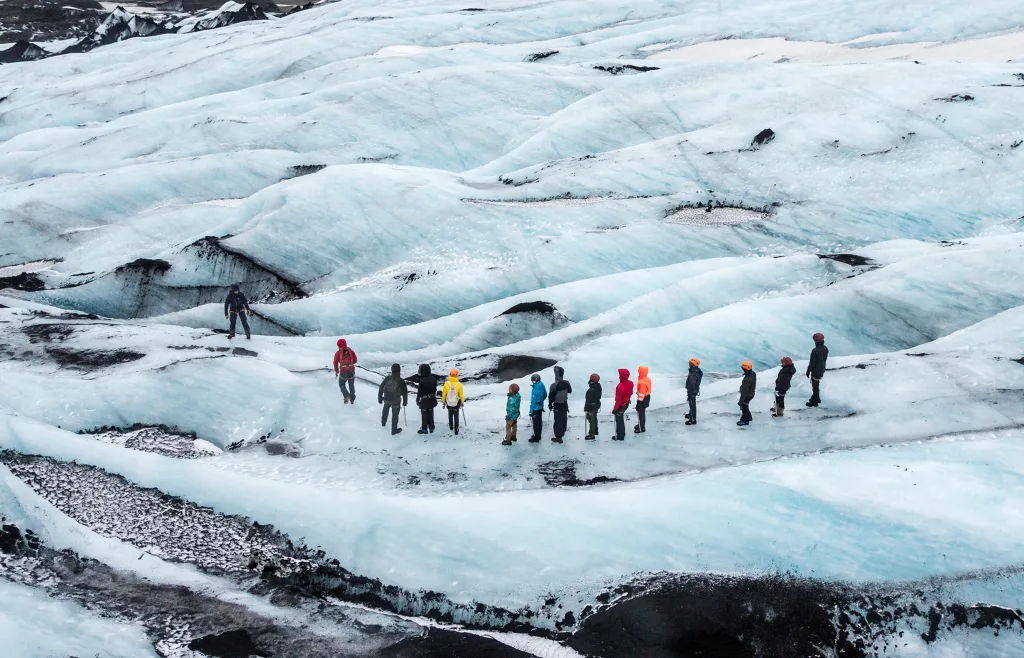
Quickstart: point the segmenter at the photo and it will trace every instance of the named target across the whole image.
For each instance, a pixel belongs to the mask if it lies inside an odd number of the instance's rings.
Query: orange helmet
[[[453,368],[452,370],[451,368],[449,375],[452,377],[458,377],[459,373],[458,369]]]
[[[695,357],[694,357],[689,360],[689,364],[692,366],[699,366],[701,362],[699,358]]]
[[[745,361],[741,364],[741,368],[746,371],[748,371],[752,370],[753,366],[752,362],[750,361]]]

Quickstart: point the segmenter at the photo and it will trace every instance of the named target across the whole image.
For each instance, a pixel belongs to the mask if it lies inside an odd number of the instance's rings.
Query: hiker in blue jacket
[[[531,378],[532,384],[530,406],[530,413],[533,425],[533,435],[528,442],[535,443],[540,442],[542,430],[542,416],[547,392],[539,374],[534,374]]]

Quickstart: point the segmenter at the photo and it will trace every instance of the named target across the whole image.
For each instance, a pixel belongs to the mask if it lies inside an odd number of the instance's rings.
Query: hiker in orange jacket
[[[651,380],[648,376],[649,370],[647,366],[640,366],[638,369],[638,378],[636,386],[637,401],[635,409],[638,415],[638,423],[634,428],[634,433],[644,433],[646,430],[646,410],[650,403],[651,385]]]

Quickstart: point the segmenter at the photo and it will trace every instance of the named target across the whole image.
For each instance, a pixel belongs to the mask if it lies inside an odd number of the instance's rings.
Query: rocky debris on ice
[[[125,429],[103,427],[89,432],[83,432],[102,442],[144,452],[150,452],[182,459],[191,459],[214,456],[221,453],[221,449],[208,441],[199,438],[193,433],[188,433],[163,426],[133,426]]]
[[[301,446],[294,442],[282,439],[272,439],[264,442],[264,448],[266,452],[272,455],[281,455],[293,458],[297,458],[302,457],[303,453]]]

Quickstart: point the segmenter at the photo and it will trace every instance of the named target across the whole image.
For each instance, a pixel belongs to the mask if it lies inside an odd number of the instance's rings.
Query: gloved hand
[[[505,418],[506,421],[508,421],[512,420],[510,416],[508,415],[506,415]]]
[[[229,319],[229,315],[225,314],[225,319]]]

